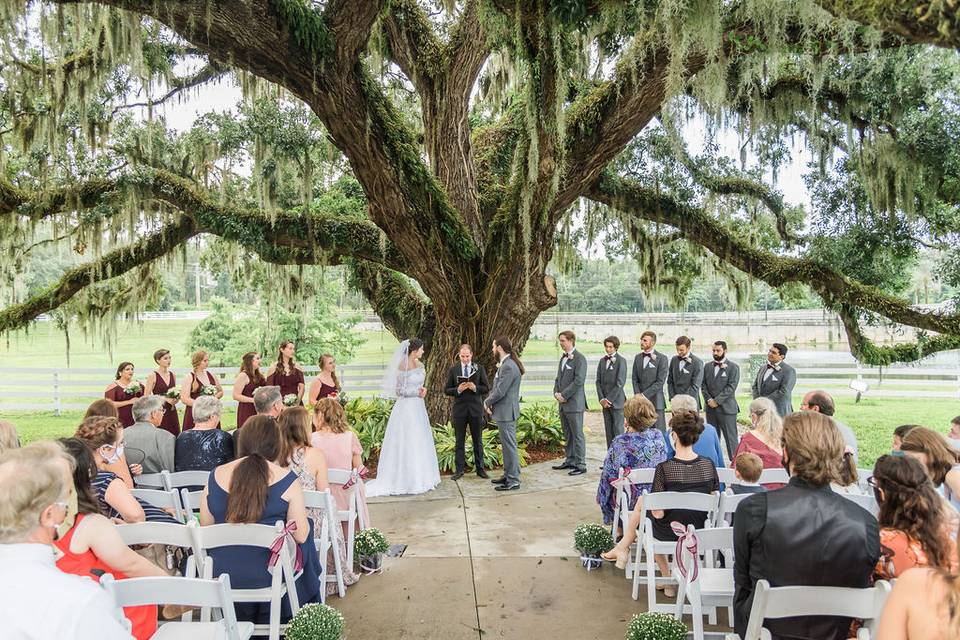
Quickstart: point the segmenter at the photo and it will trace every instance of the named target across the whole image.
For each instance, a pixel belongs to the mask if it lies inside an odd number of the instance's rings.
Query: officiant
[[[459,362],[450,368],[444,390],[445,395],[454,398],[451,418],[456,438],[456,448],[455,457],[456,471],[452,480],[459,480],[465,473],[465,450],[466,430],[469,425],[473,446],[474,463],[477,475],[482,478],[489,478],[483,467],[483,451],[482,434],[486,419],[484,412],[483,397],[489,391],[489,383],[485,369],[472,361],[473,352],[470,344],[462,344],[459,351]]]

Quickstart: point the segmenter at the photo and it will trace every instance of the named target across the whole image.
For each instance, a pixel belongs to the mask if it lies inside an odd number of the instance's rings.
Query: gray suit
[[[571,352],[572,358],[568,358],[566,354],[560,359],[553,393],[560,393],[566,402],[559,403],[560,418],[564,433],[565,443],[566,464],[579,469],[585,469],[585,440],[583,430],[583,416],[586,405],[584,386],[587,372],[587,361],[583,355],[575,349]]]
[[[141,464],[145,473],[158,473],[164,470],[174,472],[174,456],[176,437],[167,431],[148,422],[137,422],[124,430],[124,440],[128,451],[139,450],[144,453],[144,459]]]
[[[503,454],[503,464],[506,487],[520,482],[520,472],[516,433],[516,422],[520,413],[519,403],[521,375],[517,365],[509,355],[502,362],[494,378],[492,390],[484,403],[492,412],[491,418],[497,423]]]
[[[794,368],[783,361],[777,365],[777,369],[773,369],[766,365],[762,366],[758,372],[752,386],[753,398],[767,397],[774,403],[780,416],[784,417],[793,412],[791,397],[796,381],[796,372]],[[770,375],[766,375],[769,370]]]
[[[668,359],[663,353],[654,350],[652,355],[656,359],[645,358],[642,352],[635,357],[632,372],[632,383],[634,394],[641,393],[652,402],[658,413],[657,428],[662,432],[666,432],[664,389],[668,374]]]
[[[736,399],[736,392],[740,379],[740,369],[737,364],[729,360],[725,360],[722,365],[714,361],[705,365],[703,373],[703,382],[702,391],[704,402],[706,406],[706,422],[717,427],[718,433],[725,441],[728,457],[732,460],[738,444],[738,435],[736,419],[739,412],[739,406]],[[708,403],[711,399],[715,400],[719,406],[715,408],[710,407]]]
[[[607,400],[611,403],[611,407],[602,409],[605,429],[606,441],[608,448],[614,437],[623,433],[624,429],[623,409],[625,401],[624,387],[627,376],[627,364],[625,358],[617,352],[609,363],[605,355],[597,365],[596,386],[598,400]]]
[[[696,400],[698,409],[701,409],[700,391],[702,384],[704,365],[703,361],[692,353],[688,353],[687,358],[690,362],[683,362],[684,368],[680,368],[681,360],[679,356],[671,357],[667,382],[668,395],[671,400],[676,395],[689,395]]]

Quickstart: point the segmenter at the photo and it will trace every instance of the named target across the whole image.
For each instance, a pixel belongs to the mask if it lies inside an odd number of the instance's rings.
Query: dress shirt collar
[[[50,545],[39,543],[11,543],[7,544],[0,544],[0,564],[6,564],[12,561],[54,567],[55,563],[54,548]]]
[[[510,354],[505,354],[500,358],[499,362],[501,363],[505,361],[506,359],[510,358]]]

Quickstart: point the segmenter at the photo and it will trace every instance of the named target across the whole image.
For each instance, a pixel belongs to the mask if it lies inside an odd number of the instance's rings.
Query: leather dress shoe
[[[517,490],[521,487],[519,483],[512,484],[503,484],[495,487],[495,491],[508,491]]]
[[[571,469],[574,468],[573,466],[565,462],[563,464],[557,465],[552,466],[551,468],[555,470]]]
[[[490,477],[489,476],[484,469],[480,468],[481,469],[477,469],[476,473],[478,477],[486,479]]]
[[[586,469],[584,468],[574,468],[567,474],[571,476],[581,475],[586,473]]]
[[[504,476],[499,478],[491,480],[491,483],[497,485],[506,484],[508,479]]]
[[[452,476],[452,480],[456,481],[462,478],[464,474],[464,472],[462,471],[458,471]]]

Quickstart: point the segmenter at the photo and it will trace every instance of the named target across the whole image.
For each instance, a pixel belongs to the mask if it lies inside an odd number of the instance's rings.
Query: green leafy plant
[[[614,545],[609,529],[598,523],[588,523],[578,525],[574,532],[574,547],[579,551],[587,555],[594,556],[610,550]]]
[[[381,448],[393,402],[385,399],[372,399],[354,398],[346,403],[344,407],[348,423],[357,435],[363,451],[362,456],[364,461],[368,460],[373,452]]]
[[[343,636],[344,618],[340,612],[327,605],[318,603],[310,603],[303,606],[291,620],[286,629],[285,636],[288,640],[338,640]]]
[[[537,402],[523,406],[517,422],[517,442],[533,446],[561,446],[564,440],[562,427],[556,405],[544,402]]]
[[[434,437],[439,466],[441,471],[456,471],[455,452],[456,439],[453,427],[449,423],[442,425],[434,425]],[[492,430],[486,430],[482,432],[483,462],[485,468],[492,468],[502,465],[502,454],[499,444],[498,433]],[[468,434],[465,441],[465,458],[468,468],[474,469],[473,445],[472,439]]]
[[[356,533],[354,543],[354,552],[359,557],[369,557],[384,553],[388,550],[389,546],[388,542],[385,536],[379,529],[373,528],[367,528]]]
[[[686,625],[669,614],[657,612],[645,612],[633,616],[628,624],[624,640],[686,640],[688,632]]]

